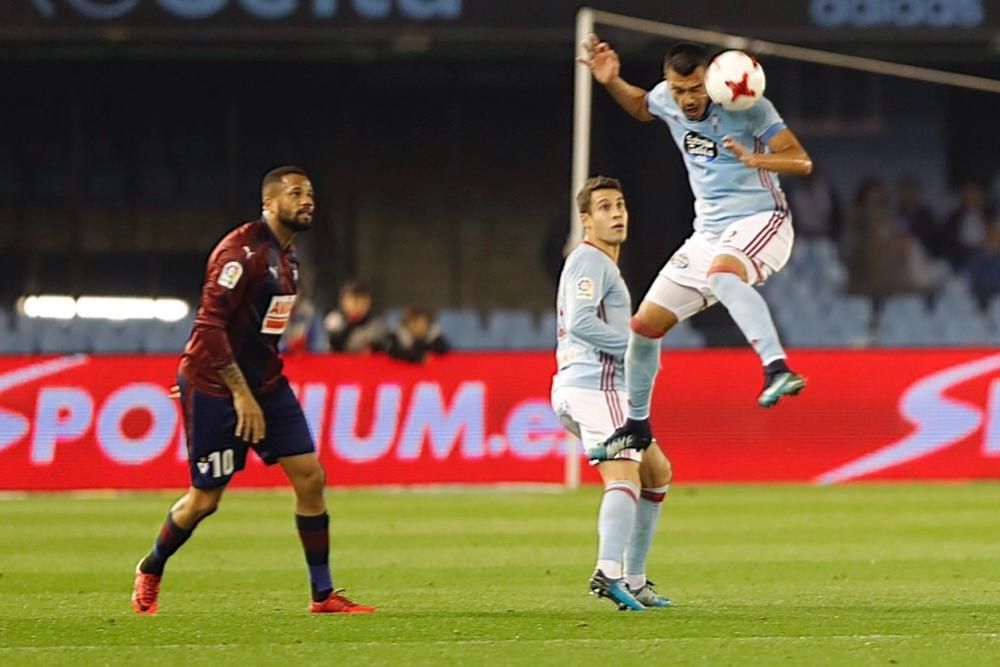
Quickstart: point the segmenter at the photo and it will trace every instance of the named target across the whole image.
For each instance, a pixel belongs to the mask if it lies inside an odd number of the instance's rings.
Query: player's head
[[[663,66],[664,76],[674,101],[688,119],[694,120],[702,118],[705,114],[709,104],[709,99],[705,85],[705,73],[708,62],[708,53],[703,47],[690,43],[680,43],[673,46],[666,54]]]
[[[311,227],[314,210],[314,194],[312,185],[305,171],[299,167],[290,165],[274,168],[264,176],[261,187],[262,201],[264,211],[275,217],[282,225],[295,232],[305,231]]]
[[[577,195],[577,206],[586,238],[592,242],[596,241],[610,245],[621,245],[627,238],[628,214],[620,182],[616,179],[604,176],[597,176],[587,179]]]

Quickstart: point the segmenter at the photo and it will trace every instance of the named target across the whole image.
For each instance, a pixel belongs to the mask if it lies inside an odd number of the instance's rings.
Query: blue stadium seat
[[[917,295],[902,295],[888,298],[885,302],[883,306],[880,318],[880,322],[893,320],[920,321],[927,317],[927,311],[925,299],[921,296]]]
[[[0,318],[3,322],[0,328],[0,354],[31,354],[37,352],[37,329],[35,324],[36,320],[18,316],[12,317],[5,311],[0,311]]]
[[[157,321],[140,320],[120,321],[101,320],[94,324],[91,333],[91,351],[103,354],[124,354],[143,351],[148,329],[157,325]]]
[[[328,335],[323,324],[323,316],[319,311],[313,314],[309,323],[307,337],[307,343],[308,349],[312,352],[329,352],[329,340]]]
[[[91,335],[93,327],[93,321],[74,317],[66,320],[39,320],[37,337],[38,351],[44,354],[57,354],[82,353],[90,351],[92,342]]]
[[[704,347],[704,336],[692,325],[690,320],[686,320],[675,325],[662,339],[661,344],[661,349],[678,349],[699,348]]]
[[[396,327],[400,324],[401,320],[402,308],[386,308],[381,315],[381,317],[383,322],[387,328],[392,329]]]
[[[540,349],[554,349],[556,344],[557,328],[557,317],[555,313],[551,311],[546,311],[542,316],[540,320],[538,329],[540,342],[545,340]]]
[[[484,337],[479,314],[473,310],[459,309],[444,309],[437,315],[437,321],[443,334],[452,344],[455,349],[479,349]]]
[[[487,318],[486,334],[482,344],[483,349],[520,349],[533,346],[538,337],[537,329],[530,312],[519,310],[498,309],[490,312]]]
[[[929,317],[921,297],[895,297],[886,302],[876,328],[875,340],[879,346],[912,346],[941,345],[946,337],[939,321]]]
[[[142,349],[149,353],[174,354],[181,354],[192,329],[194,314],[175,322],[152,321],[145,331],[145,338],[142,344]]]

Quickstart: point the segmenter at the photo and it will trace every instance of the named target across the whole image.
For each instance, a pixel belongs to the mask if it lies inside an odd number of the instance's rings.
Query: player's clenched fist
[[[581,44],[586,56],[577,58],[577,62],[589,67],[598,83],[605,85],[619,76],[620,68],[620,61],[617,54],[607,42],[600,41],[596,34],[591,33],[588,38]]]

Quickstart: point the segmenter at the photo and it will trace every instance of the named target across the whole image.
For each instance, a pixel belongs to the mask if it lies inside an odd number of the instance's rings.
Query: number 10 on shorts
[[[214,478],[231,475],[234,471],[235,467],[234,458],[234,449],[226,449],[221,451],[215,451],[208,454],[207,461],[211,469],[211,476]]]

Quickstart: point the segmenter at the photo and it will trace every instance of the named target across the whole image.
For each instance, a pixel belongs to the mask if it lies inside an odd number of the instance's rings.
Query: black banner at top
[[[299,28],[312,32],[328,29],[425,27],[433,31],[441,28],[476,29],[500,39],[518,40],[517,31],[551,30],[553,40],[570,34],[580,0],[6,0],[0,4],[0,36],[9,39],[74,37],[107,35],[107,29],[122,28],[117,38],[165,28],[175,35],[197,37],[208,30],[267,39],[262,27]],[[759,0],[704,0],[700,2],[676,2],[664,0],[594,1],[588,4],[596,8],[645,18],[768,38],[783,36],[822,40],[837,33],[877,32],[889,38],[902,38],[944,36],[988,39],[1000,26],[1000,0],[785,0],[770,2]]]

